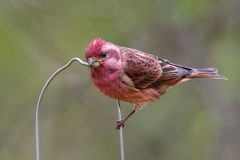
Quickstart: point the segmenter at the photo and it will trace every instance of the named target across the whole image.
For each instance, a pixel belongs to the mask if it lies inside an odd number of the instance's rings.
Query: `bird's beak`
[[[92,58],[89,58],[87,62],[89,67],[95,67],[93,68],[100,66],[100,62],[99,61]]]

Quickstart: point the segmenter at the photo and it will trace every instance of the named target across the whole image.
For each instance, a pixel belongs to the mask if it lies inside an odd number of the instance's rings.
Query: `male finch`
[[[206,68],[200,69],[192,68],[172,63],[165,59],[134,49],[119,46],[101,39],[95,39],[90,43],[86,49],[86,59],[91,69],[91,74],[92,80],[98,89],[106,95],[119,100],[132,103],[134,106],[133,110],[123,119],[117,122],[117,129],[124,126],[125,121],[133,114],[137,111],[141,109],[144,104],[151,102],[161,97],[166,91],[169,88],[184,81],[196,78],[225,79],[225,77],[218,74],[218,70],[215,68]]]

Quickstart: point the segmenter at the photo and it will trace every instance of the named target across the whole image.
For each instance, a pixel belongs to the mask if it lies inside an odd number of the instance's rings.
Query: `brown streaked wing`
[[[125,62],[124,74],[126,74],[132,81],[136,89],[142,89],[147,87],[156,81],[161,76],[162,72],[162,71],[158,58],[152,55],[144,53],[140,51],[133,49],[129,48],[121,47],[121,52],[123,59],[124,64]]]
[[[160,60],[160,64],[162,69],[162,73],[161,77],[157,80],[157,83],[165,82],[170,81],[177,81],[181,79],[186,78],[187,74],[188,76],[192,70],[192,68],[171,63],[169,61],[162,59],[158,59]]]

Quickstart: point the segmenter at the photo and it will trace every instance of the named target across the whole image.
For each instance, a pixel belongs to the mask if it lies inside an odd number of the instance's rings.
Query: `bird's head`
[[[91,68],[97,68],[105,65],[109,67],[118,61],[119,61],[120,57],[120,54],[119,47],[111,43],[110,43],[98,38],[99,39],[95,39],[89,43],[88,47],[86,49],[86,59],[88,63]]]

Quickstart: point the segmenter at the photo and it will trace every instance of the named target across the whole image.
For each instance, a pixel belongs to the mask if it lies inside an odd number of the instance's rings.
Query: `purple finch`
[[[86,49],[86,59],[91,69],[91,73],[92,81],[100,91],[106,95],[119,100],[131,103],[134,105],[133,110],[123,119],[117,122],[116,128],[118,129],[123,126],[127,119],[134,113],[142,108],[144,104],[157,100],[164,94],[165,94],[167,89],[175,85],[190,79],[196,78],[225,79],[225,77],[218,74],[218,70],[215,68],[208,68],[198,69],[184,66],[172,63],[165,59],[134,49],[119,46],[101,39],[95,39],[90,43]]]

